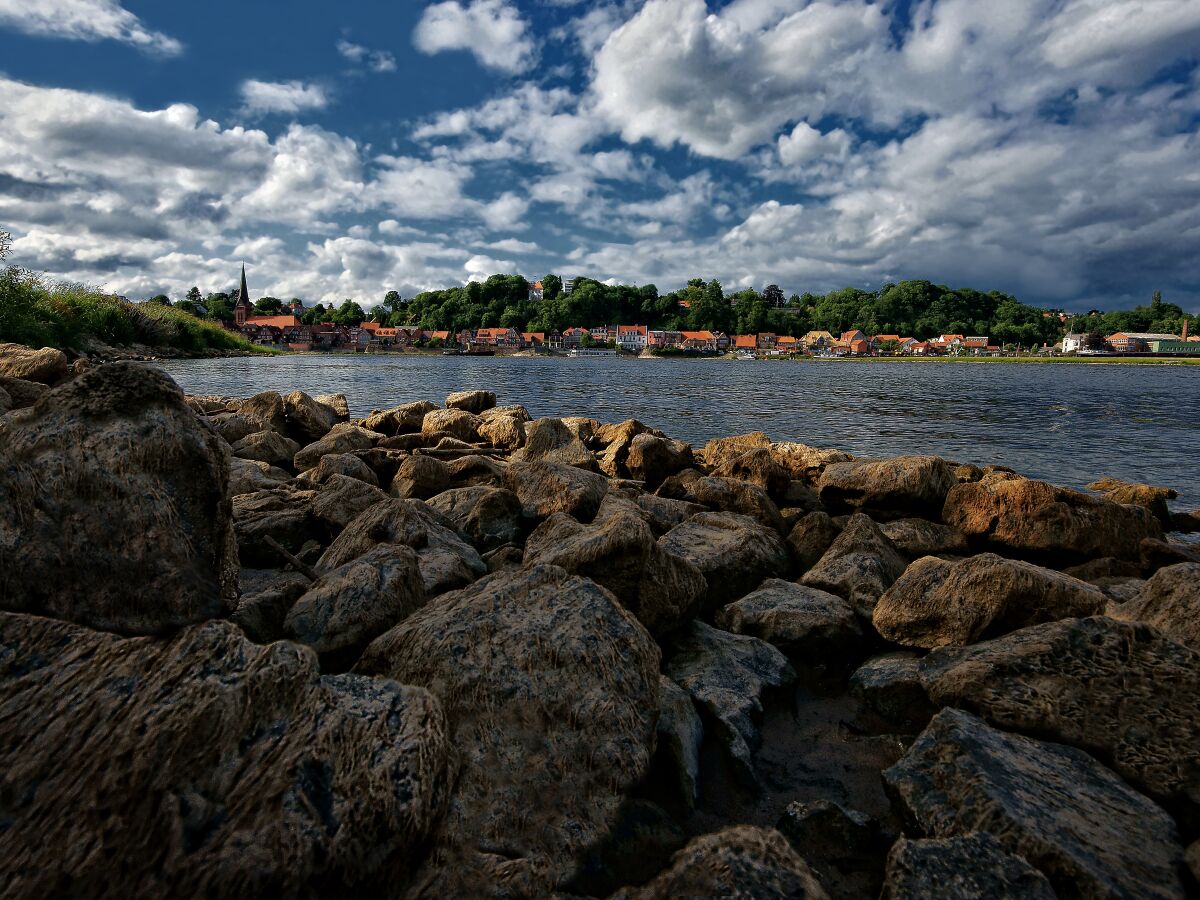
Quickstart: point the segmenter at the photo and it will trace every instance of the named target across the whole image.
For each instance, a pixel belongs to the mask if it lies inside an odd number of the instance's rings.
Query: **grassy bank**
[[[51,283],[36,274],[14,267],[0,271],[0,342],[14,342],[36,347],[49,346],[65,349],[82,349],[91,340],[114,346],[144,345],[153,348],[199,353],[207,351],[255,351],[254,344],[216,324],[199,319],[183,311],[162,305],[149,303],[134,304],[112,295],[80,285]]]

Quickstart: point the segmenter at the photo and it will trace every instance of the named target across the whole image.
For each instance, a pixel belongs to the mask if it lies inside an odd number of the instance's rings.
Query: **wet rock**
[[[1047,621],[1101,614],[1107,602],[1103,591],[1072,576],[986,552],[954,563],[930,556],[914,561],[881,597],[873,612],[873,624],[881,636],[898,644],[929,649],[950,645],[962,645]]]
[[[795,442],[776,442],[769,445],[772,455],[778,464],[784,468],[792,479],[803,480],[811,484],[816,483],[827,466],[834,463],[850,461],[854,458],[843,451],[818,448]]]
[[[318,572],[330,571],[364,555],[380,544],[401,544],[412,548],[418,553],[420,574],[428,597],[469,584],[486,572],[486,566],[476,550],[464,541],[441,515],[420,501],[389,499],[373,505],[351,521],[320,558],[316,567]]]
[[[608,483],[605,477],[574,466],[544,461],[510,463],[504,474],[505,486],[520,498],[524,513],[528,518],[542,519],[556,512],[564,512],[583,522],[588,522],[594,517],[608,489]]]
[[[920,657],[910,652],[896,652],[882,655],[869,660],[854,672],[849,683],[851,694],[867,707],[907,733],[918,731],[924,727],[937,709],[929,699],[921,679]]]
[[[572,433],[562,420],[554,418],[540,418],[526,424],[524,445],[510,455],[514,462],[532,463],[537,461],[582,468],[594,471],[598,468],[595,458],[581,440]]]
[[[420,431],[424,434],[443,433],[468,443],[475,443],[480,441],[479,427],[483,422],[478,416],[462,410],[454,409],[434,409],[424,415]]]
[[[233,444],[232,449],[233,455],[240,458],[265,462],[269,465],[284,468],[291,468],[296,454],[300,449],[300,444],[274,431],[261,431],[249,435]]]
[[[609,900],[670,900],[683,897],[750,897],[772,900],[825,900],[828,896],[807,864],[792,848],[784,837],[774,830],[741,825],[694,839],[673,857],[670,867],[642,887],[625,889],[613,895]]]
[[[462,762],[436,849],[422,875],[426,896],[543,895],[573,875],[582,852],[610,830],[627,791],[648,770],[658,716],[659,652],[649,634],[602,587],[553,567],[542,566],[490,576],[467,588],[435,599],[370,645],[355,670],[428,687],[442,697],[450,727],[450,739]]]
[[[968,708],[997,727],[1038,736],[1085,750],[1195,827],[1200,825],[1200,652],[1167,639],[1148,626],[1094,617],[1036,625],[975,646],[936,650],[919,663],[922,684],[934,705]]]
[[[494,392],[485,390],[473,390],[450,393],[446,398],[445,403],[446,409],[457,409],[478,415],[486,410],[493,408],[496,404],[496,396]]]
[[[691,447],[684,442],[648,433],[641,433],[631,439],[624,462],[626,472],[630,477],[644,482],[648,490],[654,490],[667,478],[695,464]]]
[[[704,732],[702,723],[690,695],[667,677],[660,675],[660,713],[657,728],[657,753],[666,760],[667,769],[674,777],[677,792],[687,808],[692,808],[699,796],[700,762],[700,750]]]
[[[1141,506],[1149,510],[1167,530],[1171,525],[1171,515],[1167,501],[1178,498],[1178,494],[1174,489],[1141,484],[1124,482],[1110,477],[1104,477],[1087,485],[1088,489],[1102,494],[1105,499],[1118,504]]]
[[[571,573],[587,577],[611,591],[653,635],[662,635],[694,615],[707,589],[705,578],[692,563],[663,549],[657,542],[648,524],[635,512],[619,511],[590,526],[582,525],[565,513],[556,513],[544,521],[529,537],[526,544],[524,561],[526,565],[546,564],[558,566]]]
[[[702,605],[702,610],[712,610],[733,601],[755,589],[765,578],[785,576],[789,568],[787,547],[776,532],[763,526],[750,517],[731,513],[705,513],[695,516],[674,528],[658,540],[663,549],[692,563],[705,577],[709,587]]]
[[[858,460],[828,464],[825,468],[818,483],[821,501],[832,510],[858,510],[891,517],[916,516],[935,519],[939,518],[948,492],[957,482],[952,467],[944,460],[935,456],[902,456],[883,460]]]
[[[335,424],[347,422],[349,418],[349,408],[346,396],[342,393],[334,393],[330,394],[321,394],[314,397],[315,401],[328,409],[333,415]]]
[[[767,579],[752,593],[718,610],[714,620],[719,627],[736,634],[747,634],[771,643],[800,664],[814,666],[841,663],[862,639],[862,631],[855,613],[847,600],[820,590],[780,579]]]
[[[161,371],[132,363],[117,363],[97,368],[45,394],[34,407],[6,414],[0,437],[0,608],[64,619],[125,634],[159,633],[221,615],[236,603],[238,561],[230,509],[228,448],[186,405],[182,391]]]
[[[338,424],[333,427],[325,437],[304,447],[296,453],[293,462],[297,471],[305,471],[318,465],[322,457],[329,454],[343,454],[370,448],[381,438],[379,434],[351,424]]]
[[[664,650],[663,672],[689,694],[711,723],[708,730],[723,745],[736,774],[749,785],[757,784],[752,757],[761,745],[762,697],[769,689],[785,687],[796,679],[795,672],[783,654],[768,643],[746,635],[735,635],[712,627],[698,620],[694,620],[669,637]]]
[[[405,545],[381,544],[362,556],[322,575],[292,606],[283,624],[286,636],[311,647],[320,654],[344,655],[349,652],[357,653],[369,642],[423,606],[426,600],[417,554]]]
[[[316,495],[314,491],[304,491],[284,486],[233,496],[232,509],[239,556],[243,565],[276,567],[285,563],[276,550],[270,546],[265,538],[270,537],[292,553],[296,553],[306,541],[317,536],[316,524],[311,515],[310,507]]]
[[[655,532],[660,536],[693,516],[707,511],[706,507],[685,501],[673,500],[652,494],[638,494],[635,502]]]
[[[246,578],[253,570],[243,569],[241,583],[242,595],[236,608],[230,618],[254,643],[267,644],[284,638],[283,623],[293,604],[307,591],[311,584],[310,579],[299,572],[278,570],[261,570],[253,580]]]
[[[1076,749],[998,731],[962,710],[944,710],[936,716],[902,760],[882,774],[889,794],[911,824],[927,835],[944,838],[988,830],[1008,852],[1022,856],[1046,875],[1056,891],[1066,896],[1183,897],[1178,868],[1183,857],[1173,821],[1159,808],[1085,753]]]
[[[959,837],[919,840],[899,839],[889,852],[881,900],[924,900],[935,897],[951,900],[978,900],[990,897],[1027,898],[1031,900],[1054,900],[1057,896],[1046,877],[1019,855],[1007,852],[997,839],[988,832],[978,832]]]
[[[807,572],[823,557],[839,533],[828,514],[822,511],[813,511],[800,518],[789,532],[787,542],[801,572]]]
[[[230,470],[229,493],[231,497],[240,494],[251,493],[261,490],[270,490],[290,481],[291,475],[283,470],[261,461],[244,459],[233,457],[230,461]]]
[[[378,894],[408,885],[411,866],[441,815],[448,784],[446,724],[438,702],[426,690],[355,676],[321,677],[312,651],[284,642],[262,647],[249,643],[232,623],[216,622],[187,628],[172,639],[122,638],[42,618],[11,615],[0,628],[0,709],[4,710],[6,739],[0,746],[5,785],[5,829],[0,839],[0,864],[9,898],[94,895],[237,897]]]
[[[1061,563],[1105,556],[1136,560],[1140,558],[1140,542],[1145,537],[1161,538],[1161,526],[1149,511],[1140,507],[1124,506],[1040,481],[1018,479],[1005,481],[958,484],[949,491],[943,513],[945,523],[964,532],[969,540],[990,544],[1014,554]]]
[[[297,390],[288,394],[283,398],[286,412],[287,430],[291,436],[303,445],[321,439],[337,424],[338,418],[332,409],[320,403],[304,392]]]
[[[862,617],[869,618],[879,598],[904,571],[906,564],[872,519],[862,514],[855,514],[819,561],[803,577],[800,583],[845,597]]]
[[[338,534],[356,517],[370,507],[388,497],[378,488],[360,479],[340,474],[334,474],[329,476],[316,492],[310,504],[310,515],[327,526],[332,536]]]
[[[406,458],[400,465],[391,483],[389,492],[393,497],[417,499],[427,499],[448,489],[451,484],[451,475],[446,462],[426,455],[414,455]]]
[[[435,405],[427,401],[415,401],[381,411],[374,411],[363,420],[363,426],[371,431],[380,433],[390,437],[421,431],[426,414],[437,409]]]
[[[757,448],[771,448],[771,442],[768,436],[762,432],[753,432],[746,434],[713,439],[708,441],[699,453],[701,457],[710,470],[718,468],[722,465],[740,456],[749,450]]]
[[[726,458],[725,462],[713,470],[712,474],[716,476],[743,480],[755,485],[770,495],[782,495],[787,489],[791,480],[789,471],[783,468],[776,460],[770,448],[755,448],[750,449],[738,456]]]
[[[860,868],[874,845],[876,829],[870,818],[855,809],[848,810],[836,803],[825,799],[819,799],[807,803],[798,801],[788,804],[776,827],[808,861],[839,864],[851,869]]]
[[[49,391],[48,386],[37,382],[0,376],[0,388],[6,392],[11,402],[11,409],[22,409],[32,406],[44,395]]]
[[[273,431],[282,435],[286,433],[287,419],[287,410],[282,395],[274,391],[266,391],[243,400],[235,402],[233,410],[259,423],[259,430]]]
[[[911,559],[916,559],[924,556],[967,555],[969,551],[966,535],[954,528],[918,518],[908,518],[895,520],[881,525],[881,531],[896,548],[900,552]]]
[[[0,376],[47,384],[55,384],[67,375],[69,365],[66,355],[60,350],[48,347],[35,350],[20,344],[10,343],[0,343]]]
[[[350,453],[332,453],[322,456],[318,464],[304,473],[301,480],[311,485],[322,485],[335,475],[356,479],[374,487],[379,487],[380,483],[374,470],[358,456]]]
[[[1159,629],[1165,636],[1200,651],[1200,563],[1183,563],[1158,570],[1141,588],[1138,594],[1111,614],[1113,618],[1144,623]]]
[[[785,525],[777,507],[762,488],[737,479],[709,476],[691,479],[682,483],[667,481],[660,488],[659,492],[662,496],[697,503],[718,511],[739,514],[752,517],[780,534],[786,534]]]
[[[521,519],[522,509],[520,501],[515,494],[506,489],[481,485],[448,490],[428,500],[428,505],[443,515],[456,530],[468,536],[479,551],[488,551],[519,541],[522,531]]]

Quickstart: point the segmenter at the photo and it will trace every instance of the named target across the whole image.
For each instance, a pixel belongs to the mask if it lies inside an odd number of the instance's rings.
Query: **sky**
[[[244,261],[254,296],[375,303],[392,288],[406,296],[500,273],[577,275],[673,290],[693,277],[719,278],[728,291],[777,283],[788,294],[917,278],[1014,294],[1026,302],[1073,311],[1144,303],[1153,292],[1200,312],[1200,0],[596,0],[395,0],[206,0],[205,4],[136,0],[0,0],[0,228],[13,234],[12,263],[136,298],[230,289]]]

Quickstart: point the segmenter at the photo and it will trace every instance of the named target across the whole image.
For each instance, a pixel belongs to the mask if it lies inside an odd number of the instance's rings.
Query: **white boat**
[[[756,356],[749,351],[743,350],[737,352],[734,358],[738,360],[755,360]]]

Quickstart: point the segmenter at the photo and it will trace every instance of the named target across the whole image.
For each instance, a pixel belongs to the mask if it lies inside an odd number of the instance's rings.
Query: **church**
[[[248,326],[266,326],[280,329],[301,327],[299,315],[303,310],[303,304],[297,299],[290,304],[291,313],[284,315],[254,315],[254,307],[249,297],[244,263],[241,272],[240,286],[234,307],[235,325],[239,330]]]

